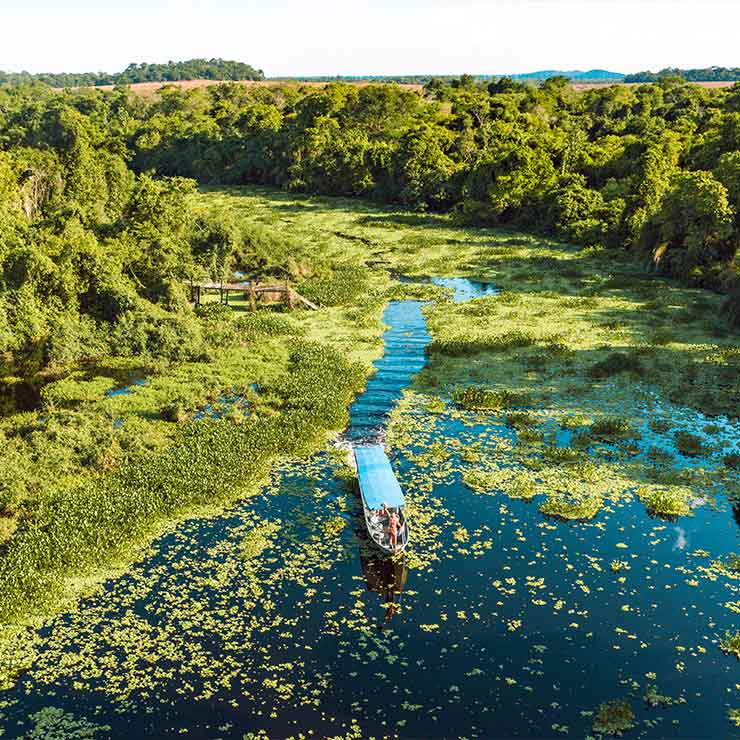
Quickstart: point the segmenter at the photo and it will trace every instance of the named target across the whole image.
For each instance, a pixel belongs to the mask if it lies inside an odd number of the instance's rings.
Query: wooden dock
[[[300,294],[286,280],[281,282],[241,281],[235,282],[197,281],[187,281],[190,288],[190,301],[197,306],[201,305],[202,293],[206,291],[219,291],[219,302],[228,306],[230,293],[242,293],[250,303],[252,310],[256,310],[258,302],[268,304],[285,302],[290,310],[299,305],[301,305],[312,310],[318,310],[318,306]]]

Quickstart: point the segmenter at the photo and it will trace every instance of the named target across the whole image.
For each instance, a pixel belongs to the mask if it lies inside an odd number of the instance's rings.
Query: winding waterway
[[[9,695],[3,725],[7,737],[21,737],[43,723],[66,723],[63,737],[243,738],[249,732],[272,738],[306,735],[317,737],[585,737],[591,733],[595,708],[611,698],[627,700],[636,714],[634,737],[728,738],[727,708],[740,705],[738,662],[717,649],[718,636],[735,626],[737,614],[724,605],[739,598],[732,580],[698,574],[697,568],[738,549],[739,529],[727,505],[697,508],[694,517],[678,524],[650,519],[642,506],[631,501],[609,507],[593,521],[566,523],[547,520],[531,502],[474,493],[461,482],[466,449],[516,441],[516,432],[483,418],[427,413],[413,404],[403,413],[416,421],[413,443],[391,454],[412,509],[413,548],[404,561],[383,559],[366,543],[356,495],[340,455],[327,452],[283,467],[264,491],[219,517],[190,520],[156,542],[150,555],[73,612],[55,619],[42,633],[45,646],[35,666]],[[365,391],[350,408],[349,440],[381,436],[389,414],[424,362],[429,339],[421,302],[397,301],[385,310],[384,352]],[[448,284],[458,301],[496,292],[495,287],[458,279]],[[656,687],[661,702],[645,702],[648,685]],[[627,569],[616,575],[609,566],[618,557]]]

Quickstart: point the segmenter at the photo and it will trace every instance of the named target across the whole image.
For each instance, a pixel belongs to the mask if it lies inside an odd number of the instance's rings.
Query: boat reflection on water
[[[386,609],[384,618],[378,625],[378,629],[382,631],[399,608],[401,595],[407,581],[408,571],[403,554],[392,556],[382,555],[366,541],[360,543],[360,557],[363,574],[368,590],[380,594]]]

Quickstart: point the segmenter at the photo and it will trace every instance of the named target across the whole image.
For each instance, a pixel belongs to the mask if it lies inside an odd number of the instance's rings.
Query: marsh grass
[[[645,374],[645,368],[643,363],[640,358],[633,353],[629,354],[625,352],[613,352],[603,359],[598,361],[592,365],[588,372],[589,376],[596,379],[600,379],[607,378],[620,373],[630,373],[638,377]]]
[[[611,416],[603,417],[592,424],[590,432],[595,438],[608,441],[628,438],[633,435],[633,429],[629,420],[621,417]]]
[[[532,405],[532,399],[530,394],[511,390],[507,388],[494,388],[473,385],[453,392],[453,402],[460,408],[477,411],[495,411],[505,408],[519,407]]]

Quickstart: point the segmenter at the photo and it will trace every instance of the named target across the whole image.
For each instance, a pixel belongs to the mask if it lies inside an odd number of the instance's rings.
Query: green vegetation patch
[[[452,397],[455,404],[464,409],[479,411],[493,411],[505,408],[528,406],[532,404],[532,397],[527,393],[523,393],[504,388],[491,388],[480,386],[469,386],[464,389],[455,391]]]
[[[724,653],[733,655],[740,660],[740,632],[733,633],[728,631],[720,641],[719,646]]]
[[[593,732],[613,736],[620,736],[632,729],[635,725],[635,716],[634,712],[628,703],[623,700],[611,700],[600,705],[595,713],[593,724]]]
[[[637,491],[637,495],[644,505],[649,514],[671,518],[690,515],[691,511],[686,491],[682,489],[646,487],[640,487]]]

